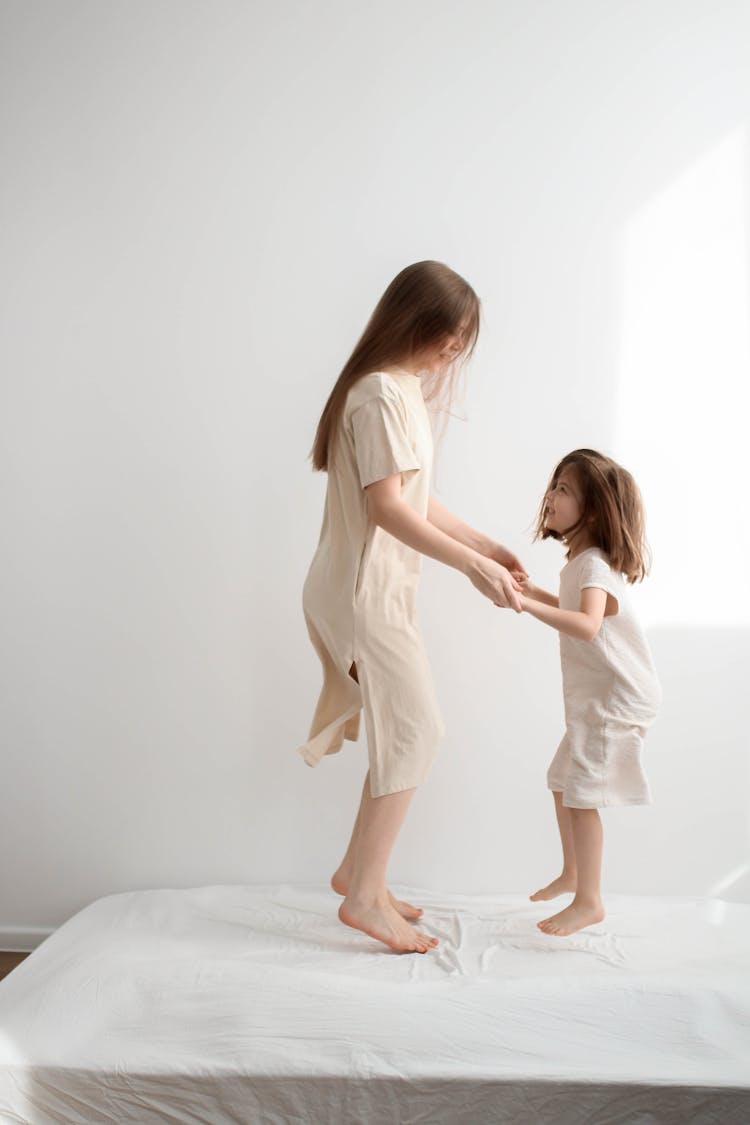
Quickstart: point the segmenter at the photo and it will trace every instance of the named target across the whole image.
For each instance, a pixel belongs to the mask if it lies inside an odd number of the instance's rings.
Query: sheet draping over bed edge
[[[747,1122],[750,1113],[750,906],[711,900],[608,897],[608,917],[598,926],[561,940],[542,935],[534,924],[552,908],[517,896],[466,896],[401,890],[427,908],[422,927],[441,939],[437,953],[400,956],[338,923],[334,893],[320,888],[215,886],[116,894],[96,901],[67,922],[0,984],[0,1120],[39,1122],[285,1121],[454,1122],[471,1113],[496,1121],[582,1121],[585,1113],[623,1122],[641,1106],[653,1121]]]

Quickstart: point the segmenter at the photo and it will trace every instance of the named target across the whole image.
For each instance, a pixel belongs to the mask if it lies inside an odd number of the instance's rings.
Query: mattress
[[[608,897],[605,922],[563,939],[543,935],[534,924],[560,905],[530,902],[521,896],[440,894],[402,887],[395,890],[426,907],[421,927],[441,940],[437,952],[401,956],[337,922],[337,897],[325,888],[281,885],[160,889],[110,895],[93,902],[58,929],[0,984],[0,1121],[40,1123],[80,1122],[333,1123],[569,1123],[663,1122],[745,1125],[750,1121],[750,905],[713,900]]]

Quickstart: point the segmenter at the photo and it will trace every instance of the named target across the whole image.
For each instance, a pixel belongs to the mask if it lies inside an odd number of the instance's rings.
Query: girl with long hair
[[[308,631],[323,667],[324,681],[308,740],[299,751],[311,767],[358,736],[360,712],[364,710],[369,766],[349,846],[331,882],[343,899],[339,919],[401,952],[426,952],[438,942],[412,925],[423,911],[392,896],[386,886],[386,866],[416,787],[426,779],[444,730],[416,614],[416,596],[423,554],[462,572],[494,604],[520,611],[519,581],[526,574],[517,557],[493,539],[466,525],[429,495],[434,440],[426,403],[449,405],[459,365],[472,354],[479,330],[480,302],[470,285],[444,264],[425,260],[405,268],[388,286],[331,392],[319,422],[312,451],[313,467],[328,474],[325,508],[319,544],[304,584],[303,605]]]
[[[651,796],[641,759],[643,736],[658,710],[662,695],[649,646],[628,598],[625,584],[641,581],[649,569],[641,494],[631,474],[609,457],[592,449],[578,449],[565,456],[554,470],[538,514],[535,538],[556,538],[567,546],[566,564],[561,571],[559,596],[536,587],[528,578],[523,581],[522,610],[559,631],[566,730],[547,773],[548,788],[552,790],[563,853],[562,875],[529,897],[534,901],[545,901],[567,892],[575,895],[568,907],[537,924],[545,934],[565,936],[605,918],[600,889],[603,835],[599,809],[606,806],[650,804]]]

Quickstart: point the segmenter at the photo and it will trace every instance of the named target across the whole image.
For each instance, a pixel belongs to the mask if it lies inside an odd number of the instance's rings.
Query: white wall
[[[656,566],[639,599],[666,692],[663,714],[646,742],[654,806],[606,812],[606,890],[750,898],[746,681],[750,611],[746,579],[747,235],[750,10],[743,3],[486,0],[356,3],[2,2],[1,50],[3,363],[2,735],[0,945],[14,946],[20,930],[56,925],[97,896],[142,887],[327,879],[345,845],[366,764],[364,742],[310,771],[292,751],[307,735],[320,672],[302,623],[301,584],[318,536],[325,482],[305,463],[318,415],[332,383],[385,284],[408,262],[435,256],[465,274],[483,298],[484,330],[466,385],[465,421],[452,421],[441,455],[435,493],[460,515],[515,547],[539,581],[554,586],[562,558],[558,544],[530,545],[529,528],[549,471],[562,453],[586,443],[625,459],[647,495]],[[530,891],[556,873],[557,844],[544,772],[562,729],[556,635],[536,622],[491,608],[460,575],[426,562],[420,608],[449,732],[429,782],[418,794],[392,861],[393,881],[454,890]]]

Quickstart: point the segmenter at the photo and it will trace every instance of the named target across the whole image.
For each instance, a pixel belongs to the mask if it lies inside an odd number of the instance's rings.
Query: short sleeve
[[[617,602],[619,607],[622,592],[620,581],[607,562],[596,554],[591,554],[585,558],[579,578],[579,589],[592,588],[601,589],[610,594]]]
[[[396,398],[386,394],[381,394],[358,407],[350,416],[358,471],[362,488],[397,473],[417,470],[421,467],[408,436],[406,428],[405,406]]]

